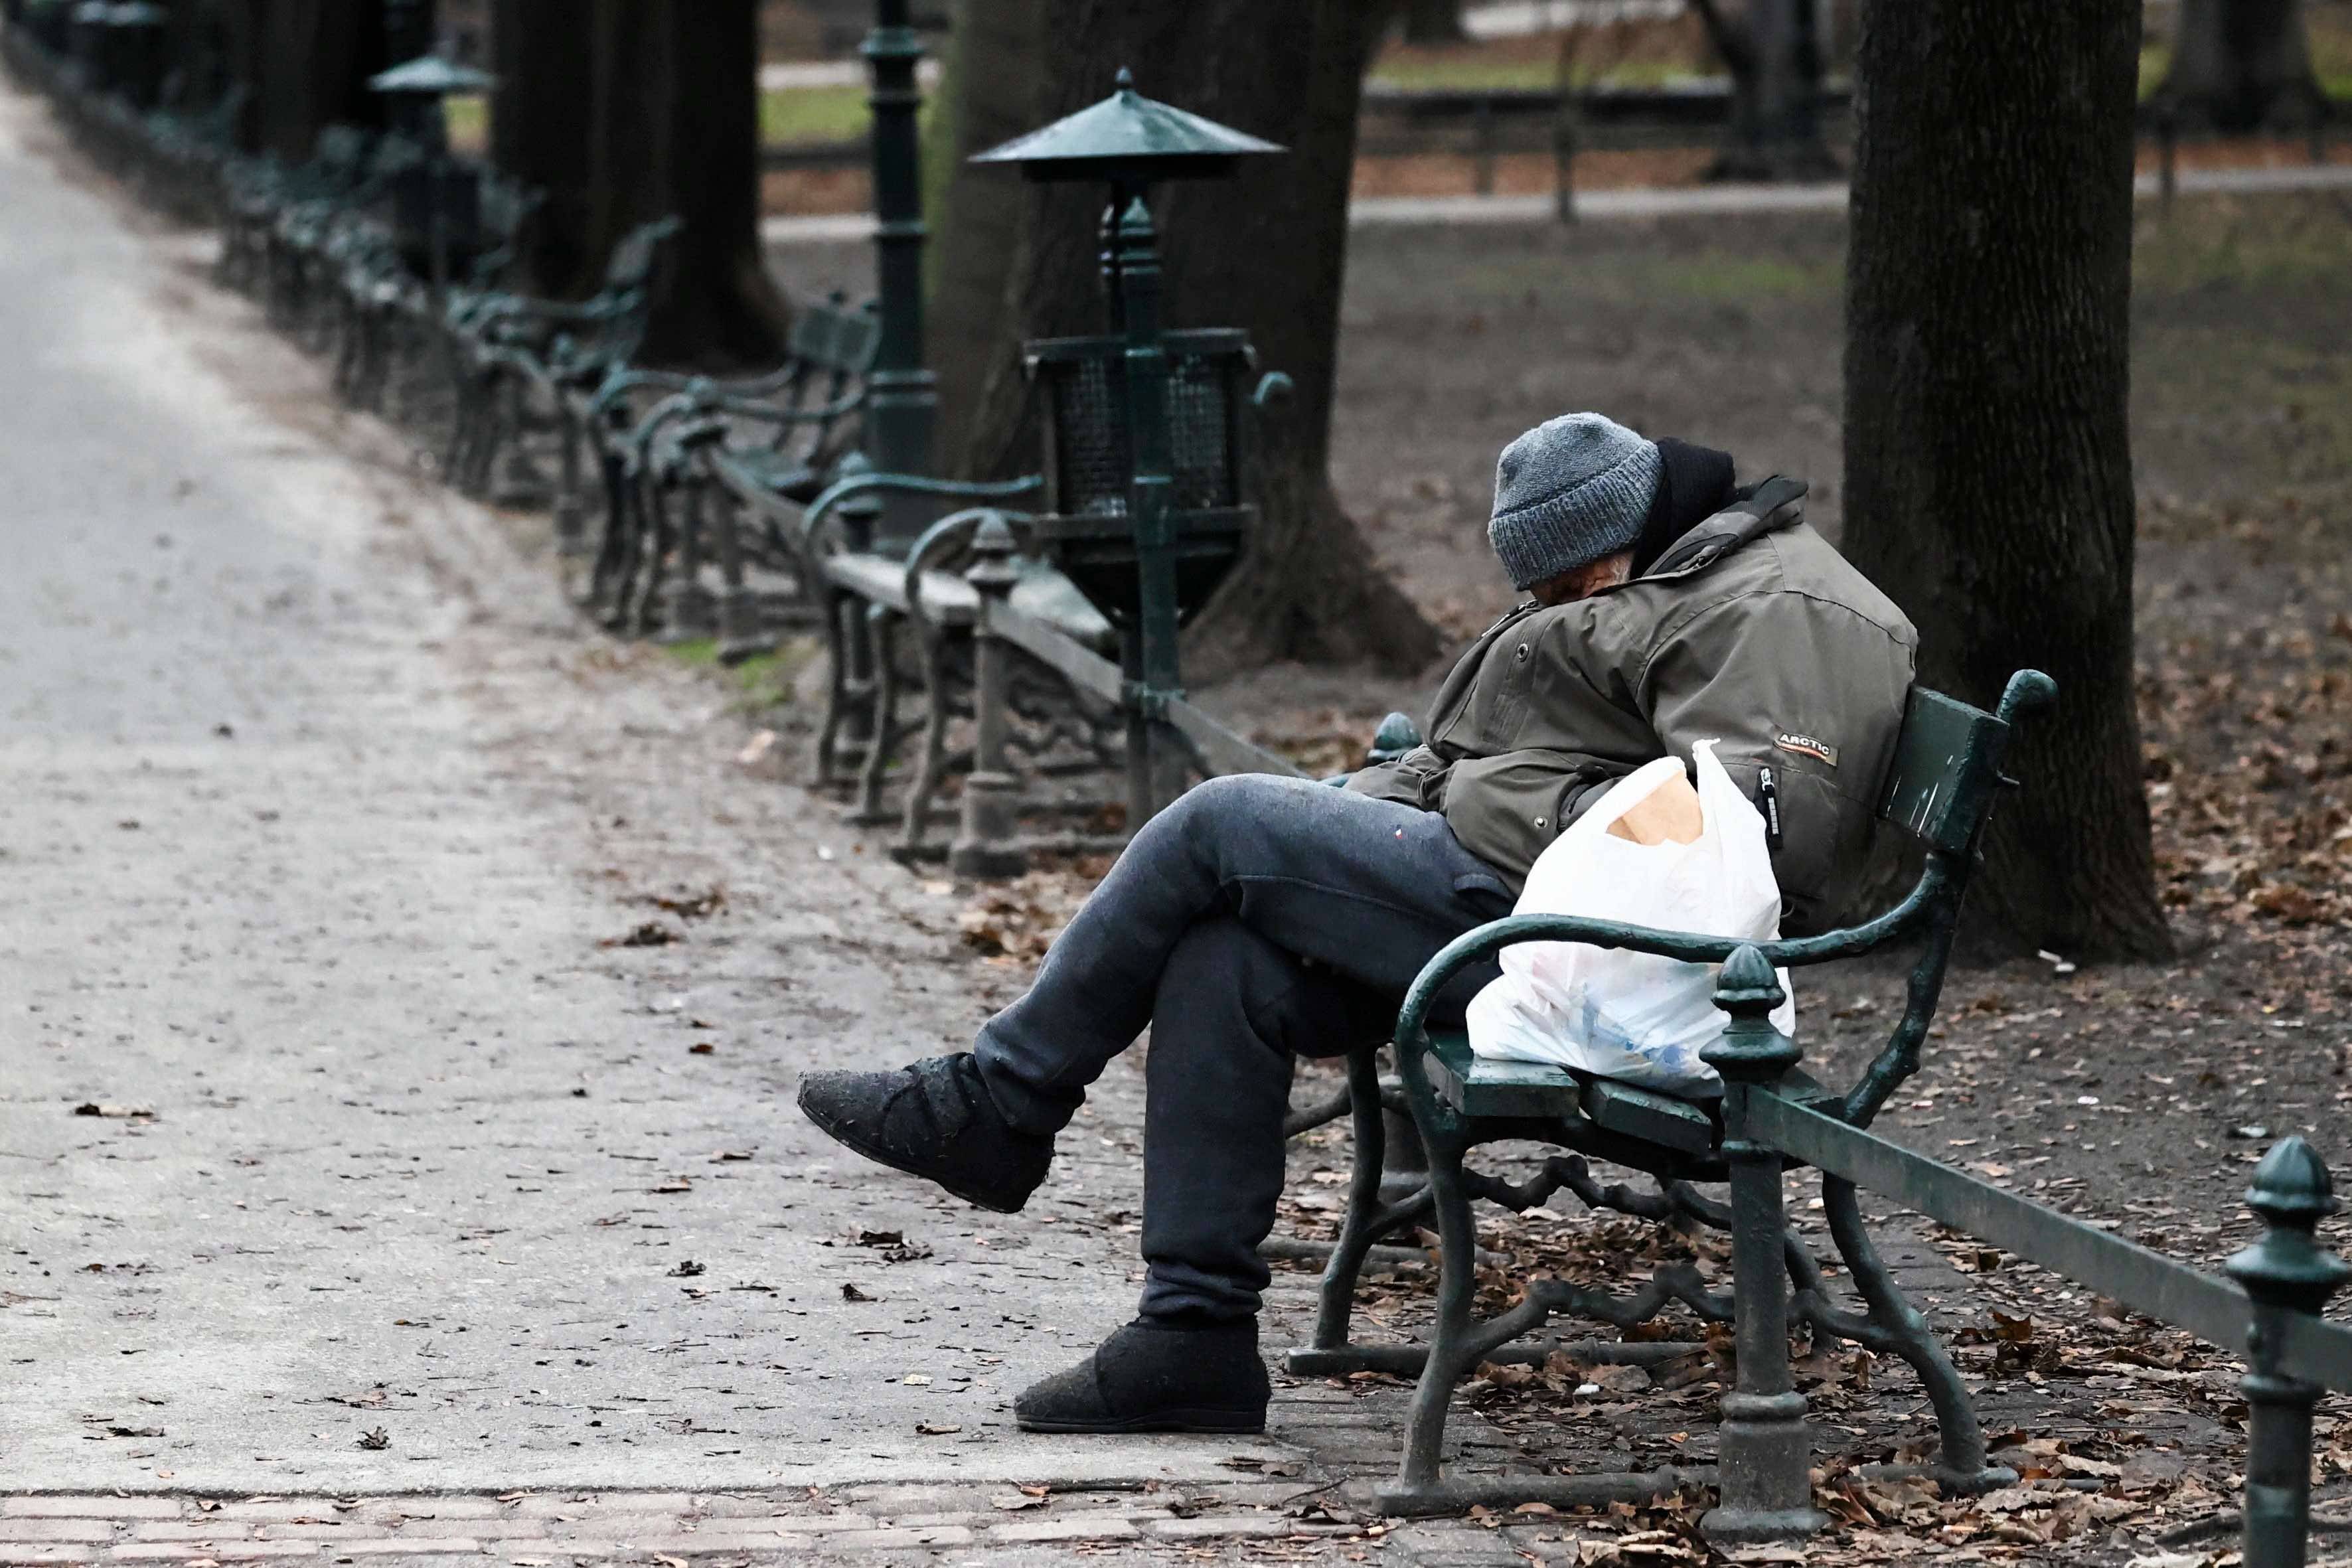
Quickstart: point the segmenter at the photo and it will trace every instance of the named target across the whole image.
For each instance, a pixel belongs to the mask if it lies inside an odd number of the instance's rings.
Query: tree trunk
[[[1443,650],[1435,629],[1381,572],[1328,486],[1327,465],[1349,188],[1362,70],[1388,19],[1388,5],[1366,0],[1202,0],[1188,7],[1106,6],[1087,0],[1024,0],[1037,6],[1034,34],[1057,47],[1024,52],[1018,30],[974,29],[964,41],[956,100],[960,124],[974,135],[1036,127],[1106,97],[1120,66],[1135,68],[1139,91],[1287,145],[1286,155],[1255,159],[1233,181],[1172,184],[1157,198],[1171,325],[1238,325],[1249,330],[1265,367],[1292,376],[1297,393],[1263,432],[1253,492],[1262,513],[1246,558],[1194,628],[1186,657],[1196,677],[1276,658],[1375,659],[1391,669],[1418,670]],[[1000,475],[1036,467],[1038,433],[1020,364],[1021,338],[1102,331],[1106,322],[1097,267],[1101,188],[1027,187],[1007,170],[966,170],[943,209],[936,319],[949,406],[956,416],[942,448],[958,472]]]
[[[497,79],[490,107],[489,148],[492,164],[513,179],[546,193],[522,260],[525,287],[540,294],[570,299],[592,290],[604,262],[602,251],[588,251],[593,172],[594,57],[592,29],[583,24],[578,0],[499,0],[490,9],[490,68]]]
[[[1415,45],[1441,45],[1465,41],[1468,37],[1463,16],[1463,0],[1405,0],[1402,34],[1405,43]]]
[[[717,366],[772,362],[782,352],[788,309],[765,268],[759,238],[758,8],[755,0],[709,0],[656,5],[638,0],[498,0],[493,8],[494,68],[501,79],[493,108],[493,158],[503,171],[549,190],[531,258],[537,287],[572,297],[593,291],[614,244],[639,223],[675,214],[686,221],[655,302],[645,353],[649,360]]]
[[[2273,124],[2307,125],[2315,114],[2325,115],[2326,100],[2311,63],[2301,0],[2182,0],[2171,63],[2158,92],[2159,100],[2169,105],[2186,122],[2242,133]]]
[[[1747,0],[1743,14],[1727,12],[1722,0],[1696,0],[1696,8],[1712,44],[1733,80],[1732,113],[1723,149],[1708,176],[1732,182],[1832,179],[1843,173],[1823,136],[1820,106],[1824,71],[1824,48],[1818,0]]]
[[[368,89],[367,79],[390,66],[382,6],[353,0],[325,5],[315,0],[256,0],[259,26],[256,90],[258,148],[297,163],[310,157],[320,131],[336,123],[381,128],[388,108],[385,99]]]
[[[1042,0],[958,0],[924,151],[933,238],[926,255],[928,354],[936,376],[942,454],[967,468],[974,467],[959,436],[978,424],[992,378],[1013,375],[1009,395],[1020,395],[1019,364],[1003,352],[1029,333],[1011,268],[1021,237],[1026,205],[1003,173],[966,169],[964,159],[1044,124],[1042,68],[1046,7]]]
[[[1998,810],[1971,907],[1978,925],[2006,946],[2094,957],[2164,955],[2170,942],[2155,888],[2134,695],[2131,596],[2135,517],[2126,414],[2137,0],[1910,0],[1865,6],[1859,54],[1859,129],[1850,237],[1845,409],[1847,554],[1910,613],[1920,629],[1922,682],[1989,707],[2013,669],[2032,666],[2056,678],[2060,709],[2024,729],[2010,766],[2025,788]]]

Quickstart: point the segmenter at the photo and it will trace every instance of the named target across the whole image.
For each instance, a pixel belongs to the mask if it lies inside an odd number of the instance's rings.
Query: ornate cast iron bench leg
[[[918,771],[904,804],[900,841],[896,853],[905,860],[921,855],[930,825],[931,806],[947,771],[947,730],[953,715],[948,695],[951,671],[947,633],[940,629],[918,627],[923,645],[925,678],[925,712]]]
[[[672,554],[677,545],[677,532],[669,509],[651,476],[641,470],[632,489],[639,523],[637,533],[645,542],[638,563],[640,577],[635,584],[623,629],[630,635],[646,636],[657,629],[660,605],[665,596]]]
[[[677,475],[677,487],[682,490],[682,516],[677,531],[678,542],[677,569],[662,597],[659,640],[672,644],[713,637],[716,634],[715,599],[702,581],[709,502],[706,482],[693,475]],[[643,482],[651,493],[651,506],[664,507],[663,496],[668,489],[658,475],[647,474]]]
[[[706,478],[697,478],[695,493],[714,501],[714,510],[705,514],[719,562],[721,585],[715,604],[719,660],[730,667],[774,650],[774,640],[761,622],[758,601],[746,584],[738,501],[730,495],[714,490]],[[835,667],[826,721],[829,738],[837,721],[842,688],[838,665],[841,648],[837,635],[842,606],[835,603],[827,606],[824,616]],[[832,766],[830,738],[819,763],[819,784],[829,783]]]
[[[860,616],[855,606],[852,611],[864,625],[873,675],[873,695],[868,713],[871,727],[866,752],[860,771],[858,797],[847,821],[859,826],[877,825],[890,820],[882,801],[887,773],[903,733],[897,719],[897,704],[900,682],[897,651],[897,616],[881,605],[870,605]]]
[[[854,702],[862,700],[864,695],[856,691],[847,651],[853,637],[846,618],[860,612],[857,600],[835,591],[820,577],[816,585],[824,611],[822,620],[827,641],[828,691],[826,707],[815,746],[815,787],[829,790],[840,782],[838,771],[843,733]]]
[[[1947,1491],[1971,1495],[2016,1482],[2015,1471],[1987,1464],[1987,1447],[1977,1414],[1952,1361],[1922,1314],[1904,1298],[1867,1234],[1853,1183],[1826,1174],[1822,1179],[1823,1205],[1832,1237],[1868,1310],[1866,1319],[1855,1320],[1812,1304],[1820,1301],[1818,1280],[1798,1297],[1797,1310],[1814,1329],[1903,1359],[1914,1369],[1929,1398],[1942,1435],[1939,1459],[1928,1471]]]

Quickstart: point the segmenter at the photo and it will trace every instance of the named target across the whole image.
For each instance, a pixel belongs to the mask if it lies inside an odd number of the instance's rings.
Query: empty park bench
[[[557,301],[498,291],[454,291],[441,328],[450,338],[457,405],[444,462],[445,475],[471,494],[487,494],[500,453],[522,454],[522,445],[532,433],[551,430],[557,435],[561,465],[554,499],[559,531],[581,514],[587,433],[583,402],[614,369],[629,365],[644,338],[659,279],[682,223],[674,216],[640,224],[614,244],[599,290],[585,301]]]
[[[767,617],[746,579],[747,564],[799,578],[802,559],[769,525],[751,531],[739,524],[737,492],[747,488],[798,504],[812,500],[862,437],[868,373],[878,343],[878,324],[870,306],[851,308],[839,295],[795,307],[782,362],[760,374],[726,378],[635,368],[614,370],[589,398],[583,420],[593,439],[604,496],[604,529],[588,586],[587,604],[614,630],[659,633],[668,642],[716,637],[720,661],[733,664],[773,647]],[[719,491],[707,466],[694,458],[702,450],[719,451],[732,485]],[[575,523],[558,546],[576,554],[586,547]],[[716,595],[702,582],[704,568],[715,563],[721,581]],[[798,597],[814,605],[813,584],[800,581]]]
[[[448,359],[450,341],[441,330],[446,301],[432,286],[429,263],[421,267],[415,237],[404,235],[397,222],[373,222],[354,231],[334,259],[341,272],[335,290],[335,384],[354,405],[376,412],[407,415],[420,378],[430,374],[445,391],[455,380]],[[509,282],[520,263],[525,239],[545,202],[544,191],[485,169],[477,173],[470,226],[463,237],[463,274],[452,296],[461,300],[488,297]]]
[[[856,455],[843,463],[838,479],[804,503],[768,484],[761,469],[743,466],[730,449],[713,447],[707,460],[717,481],[759,515],[797,555],[826,640],[830,666],[826,704],[815,751],[815,783],[829,789],[855,778],[854,822],[874,824],[900,819],[899,857],[927,858],[945,849],[929,837],[934,801],[950,768],[949,729],[959,718],[979,719],[973,643],[982,593],[961,570],[979,526],[990,517],[1032,518],[980,505],[948,513],[911,540],[881,528],[890,497],[938,507],[958,501],[1000,503],[1040,493],[1045,481],[1035,477],[994,484],[957,482],[875,472]],[[1117,647],[1115,628],[1060,571],[1033,552],[1009,567],[1008,595],[1016,611],[1079,648],[1099,652]],[[1078,756],[1089,770],[1108,764],[1107,719],[1052,679],[1005,697],[1020,702],[1042,732],[1030,738],[1035,752]],[[883,804],[888,774],[918,734],[921,742],[904,802],[895,815]],[[902,720],[898,710],[908,684],[902,651],[914,654],[925,705],[919,720]],[[903,629],[915,632],[918,647],[901,649]]]

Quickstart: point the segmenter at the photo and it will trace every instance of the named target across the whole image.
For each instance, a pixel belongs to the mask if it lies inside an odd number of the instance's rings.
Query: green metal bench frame
[[[554,429],[559,437],[561,466],[554,500],[559,531],[578,526],[588,434],[566,393],[593,392],[609,372],[632,362],[644,338],[656,295],[684,223],[674,215],[638,225],[614,245],[598,293],[576,304],[504,293],[452,293],[443,325],[453,344],[452,363],[457,376],[456,414],[444,462],[445,476],[472,495],[488,494],[496,459],[534,430]],[[541,407],[530,407],[535,393]]]
[[[770,650],[774,644],[744,583],[746,562],[801,576],[801,559],[772,525],[748,532],[738,525],[741,489],[807,502],[820,491],[841,460],[858,445],[881,329],[872,306],[850,307],[839,294],[795,307],[783,361],[758,375],[714,377],[635,368],[617,369],[586,400],[580,416],[594,444],[604,492],[604,532],[589,583],[588,607],[614,631],[659,634],[671,642],[715,636],[721,662],[735,663]],[[699,582],[702,566],[715,556],[722,581],[716,596]],[[584,541],[559,536],[559,548],[572,553],[584,547]],[[730,479],[722,486],[713,479],[713,465],[723,467]]]
[[[1356,1155],[1346,1215],[1325,1274],[1313,1345],[1290,1353],[1291,1371],[1318,1376],[1369,1369],[1420,1371],[1398,1478],[1380,1493],[1386,1510],[1409,1514],[1528,1501],[1581,1504],[1658,1495],[1691,1482],[1714,1483],[1713,1469],[1670,1469],[1629,1476],[1446,1478],[1440,1462],[1450,1398],[1459,1379],[1559,1313],[1633,1327],[1679,1300],[1706,1320],[1739,1323],[1740,1334],[1778,1331],[1784,1356],[1787,1321],[1906,1360],[1923,1381],[1942,1427],[1942,1453],[1931,1472],[1949,1489],[1979,1491],[2014,1478],[1987,1462],[1985,1441],[1957,1372],[1918,1313],[1905,1302],[1866,1235],[1852,1184],[1825,1180],[1824,1205],[1832,1237],[1868,1310],[1859,1317],[1834,1305],[1811,1253],[1782,1224],[1775,1197],[1766,1245],[1787,1279],[1736,1269],[1733,1298],[1708,1293],[1693,1271],[1664,1270],[1632,1299],[1554,1280],[1532,1281],[1521,1305],[1486,1322],[1474,1320],[1475,1197],[1524,1211],[1567,1189],[1589,1206],[1740,1232],[1743,1215],[1696,1186],[1730,1178],[1742,1150],[1726,1143],[1718,1104],[1707,1097],[1677,1097],[1548,1066],[1477,1059],[1463,1033],[1432,1026],[1431,1008],[1456,976],[1520,942],[1569,940],[1720,965],[1749,946],[1764,959],[1760,986],[1749,961],[1726,968],[1716,997],[1738,1031],[1763,1019],[1780,996],[1770,970],[1853,957],[1912,939],[1922,944],[1892,1037],[1852,1088],[1840,1095],[1796,1074],[1779,1077],[1780,1092],[1860,1128],[1914,1071],[1936,1010],[1978,841],[2005,780],[2000,767],[2014,722],[2054,701],[2055,685],[2038,671],[2013,676],[1995,714],[1915,688],[1877,815],[1925,847],[1919,879],[1894,907],[1861,925],[1812,937],[1758,943],[1561,916],[1513,916],[1464,934],[1430,961],[1406,996],[1392,1039],[1402,1094],[1428,1157],[1428,1184],[1402,1201],[1381,1201],[1385,1129],[1376,1047],[1349,1058]],[[1357,1277],[1374,1243],[1433,1217],[1443,1244],[1437,1319],[1428,1349],[1355,1346],[1349,1338]],[[1464,1166],[1472,1147],[1508,1138],[1565,1147],[1533,1181],[1513,1185]],[[1587,1155],[1643,1171],[1657,1183],[1654,1192],[1597,1184],[1586,1167]],[[1758,1415],[1726,1395],[1725,1445]],[[1775,1194],[1781,1162],[1770,1154]]]

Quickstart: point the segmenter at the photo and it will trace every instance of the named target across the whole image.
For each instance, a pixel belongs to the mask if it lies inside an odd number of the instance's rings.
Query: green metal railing
[[[2329,1299],[2352,1278],[2352,1267],[2318,1245],[2315,1226],[2339,1207],[2326,1166],[2300,1136],[2280,1141],[2258,1165],[2246,1200],[2266,1226],[2263,1238],[2228,1260],[2225,1278],[2199,1270],[1895,1144],[1829,1113],[1791,1100],[1771,1087],[1801,1054],[1768,1019],[1781,996],[1769,962],[1757,947],[1742,947],[1726,963],[1717,1001],[1733,1017],[1723,1041],[1705,1054],[1725,1078],[1724,1150],[1730,1171],[1739,1342],[1737,1392],[1726,1394],[1721,1465],[1722,1511],[1744,1521],[1780,1520],[1783,1535],[1814,1528],[1803,1465],[1802,1398],[1791,1393],[1782,1261],[1784,1168],[1790,1159],[1820,1170],[1826,1183],[1859,1186],[2225,1349],[2243,1346],[2251,1369],[2242,1384],[2251,1414],[2242,1526],[2243,1568],[2303,1568],[2309,1534],[2313,1408],[2326,1389],[2352,1394],[2352,1328],[2320,1317]]]

